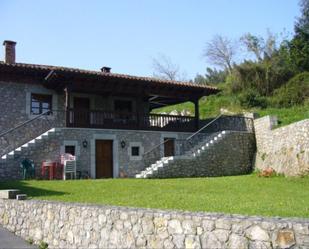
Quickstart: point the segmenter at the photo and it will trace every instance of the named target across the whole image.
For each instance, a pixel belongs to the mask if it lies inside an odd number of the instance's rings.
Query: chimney
[[[112,68],[108,67],[105,66],[101,68],[101,72],[106,73],[111,73],[111,69]]]
[[[16,42],[7,40],[6,39],[3,43],[3,44],[5,48],[5,56],[4,61],[5,63],[14,64],[16,62],[15,49]]]

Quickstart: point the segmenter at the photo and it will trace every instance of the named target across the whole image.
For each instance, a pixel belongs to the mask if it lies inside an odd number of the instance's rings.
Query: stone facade
[[[205,150],[199,149],[200,153],[195,152],[191,155],[176,157],[166,165],[154,172],[150,177],[154,178],[191,177],[220,176],[237,175],[246,174],[252,171],[252,165],[255,152],[255,141],[253,133],[241,132],[231,132],[227,131],[224,136],[208,146]]]
[[[40,175],[40,171],[41,163],[46,160],[59,161],[65,145],[75,145],[77,160],[77,170],[87,172],[92,178],[96,178],[95,173],[95,141],[100,139],[107,140],[113,140],[113,159],[114,177],[119,177],[120,173],[126,176],[131,177],[143,170],[145,166],[141,157],[136,159],[131,157],[130,145],[140,144],[140,152],[147,151],[151,149],[155,146],[164,141],[164,137],[171,138],[175,138],[184,139],[190,135],[190,133],[183,133],[148,131],[122,130],[115,130],[72,128],[58,128],[56,133],[46,139],[36,143],[23,151],[12,159],[8,159],[0,163],[0,179],[17,179],[21,177],[19,168],[19,164],[22,159],[27,158],[32,159],[35,163],[37,175]],[[87,141],[88,144],[86,148],[83,147],[83,141]],[[161,145],[161,156],[163,156],[164,147]],[[121,148],[121,141],[125,142],[125,147]],[[179,153],[177,147],[175,153]]]
[[[8,135],[0,138],[0,156],[15,148],[25,143],[53,127],[65,127],[65,102],[64,93],[60,94],[52,90],[45,88],[39,84],[27,84],[11,82],[6,82],[0,81],[0,88],[1,96],[0,109],[2,114],[0,117],[0,133],[4,132],[37,116],[31,114],[30,106],[31,104],[31,94],[48,94],[52,95],[52,104],[53,114],[47,117],[43,117],[36,120]],[[77,93],[72,93],[70,106],[74,108],[74,97],[88,97],[90,100],[90,108],[100,111],[113,111],[113,101],[120,99],[131,100],[132,104],[133,112],[137,112],[138,107],[139,108],[138,112],[142,114],[148,112],[149,110],[148,102],[141,102],[141,105],[137,105],[137,99],[120,97],[115,96],[103,97],[99,95],[93,95]]]
[[[47,242],[50,248],[205,248],[254,249],[263,248],[267,249],[282,248],[304,249],[309,248],[309,220],[304,218],[277,218],[251,217],[236,215],[227,215],[212,213],[198,213],[117,207],[41,201],[21,201],[0,199],[0,224],[24,239],[30,239],[38,243],[42,241]]]
[[[17,126],[18,125],[23,123],[34,117],[30,112],[30,103],[31,93],[49,94],[53,96],[52,101],[54,110],[62,110],[63,97],[58,95],[53,91],[47,89],[42,86],[33,84],[24,84],[0,82],[1,101],[0,106],[1,113],[0,120],[0,133],[4,132]],[[60,127],[64,126],[64,112],[54,112],[53,115],[41,117],[30,123],[4,136],[0,137],[0,156],[27,142],[53,127]]]
[[[41,163],[47,160],[58,161],[65,150],[65,146],[75,146],[77,158],[77,170],[95,179],[95,140],[113,140],[113,177],[123,176],[132,177],[151,164],[143,162],[141,156],[131,157],[131,146],[138,145],[140,149],[140,156],[162,142],[165,138],[186,139],[191,133],[182,132],[168,132],[133,130],[100,129],[84,128],[65,128],[64,95],[44,87],[40,84],[5,82],[0,81],[0,88],[2,100],[0,104],[0,109],[3,113],[0,117],[0,133],[6,131],[35,117],[31,112],[31,93],[52,95],[52,104],[53,114],[38,118],[0,138],[0,156],[4,155],[32,140],[52,128],[56,128],[60,131],[48,138],[37,141],[15,154],[10,159],[0,160],[0,179],[17,179],[21,177],[19,165],[22,159],[27,158],[34,160],[37,174],[39,176]],[[219,130],[232,129],[243,131],[252,131],[252,120],[238,117],[221,117],[218,121],[213,123],[199,135],[196,136],[197,140]],[[216,147],[205,160],[210,173],[213,167],[218,169],[216,175],[244,173],[248,172],[249,165],[246,158],[243,163],[238,163],[231,167],[228,163],[222,164],[221,156],[214,156],[215,154],[222,155],[222,149]],[[73,92],[70,101],[70,106],[74,108],[74,97],[88,97],[90,101],[90,108],[96,110],[113,111],[113,100],[118,99],[129,99],[124,97],[92,95]],[[145,113],[149,111],[148,103],[131,98],[134,112]],[[244,159],[243,154],[250,158],[251,144],[249,148],[241,147],[245,150],[231,151],[235,155],[227,156],[228,159],[235,158]],[[196,171],[206,168],[198,162],[191,161],[190,164]],[[157,160],[164,156],[164,145],[161,144]],[[176,143],[175,155],[180,155],[179,149]],[[228,143],[223,143],[224,148],[228,147]],[[238,147],[230,144],[230,149]],[[84,140],[89,145],[83,146]],[[242,146],[241,138],[238,145]],[[137,102],[144,103],[138,106]],[[219,169],[224,169],[220,174]],[[202,176],[206,174],[198,174]]]
[[[294,176],[309,175],[309,118],[283,127],[273,129],[277,125],[277,121],[276,117],[267,116],[265,117],[254,120],[255,131],[257,148],[257,152],[255,164],[255,168],[261,170],[265,169],[267,167],[273,168],[276,172],[284,174],[288,176]]]

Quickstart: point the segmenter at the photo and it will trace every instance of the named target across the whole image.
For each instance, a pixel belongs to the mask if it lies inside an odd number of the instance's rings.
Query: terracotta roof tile
[[[35,64],[19,63],[11,64],[5,63],[2,61],[0,61],[0,65],[1,65],[14,68],[14,67],[19,68],[31,69],[44,70],[53,70],[59,72],[69,72],[82,74],[89,75],[96,75],[106,77],[116,78],[120,79],[137,80],[146,82],[150,82],[162,84],[166,84],[184,86],[195,88],[213,90],[214,92],[219,91],[216,87],[214,87],[206,85],[199,85],[194,83],[188,82],[176,81],[170,80],[166,80],[150,77],[135,76],[123,74],[113,73],[106,73],[99,71],[79,69],[77,68],[73,68],[57,66],[43,65]]]

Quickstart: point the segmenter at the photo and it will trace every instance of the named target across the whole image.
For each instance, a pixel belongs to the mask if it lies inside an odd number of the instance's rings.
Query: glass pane
[[[42,107],[45,108],[49,108],[50,106],[50,104],[48,103],[42,103]]]
[[[31,113],[34,114],[40,114],[40,112],[39,108],[32,108]]]
[[[39,108],[39,104],[40,106],[39,102],[32,102],[32,107]]]
[[[133,147],[131,147],[131,155],[134,156],[139,156],[139,147],[135,146]]]

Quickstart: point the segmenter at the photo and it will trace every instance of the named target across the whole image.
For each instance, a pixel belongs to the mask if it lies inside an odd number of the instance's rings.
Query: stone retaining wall
[[[33,239],[37,244],[41,241],[47,242],[50,248],[228,248],[232,249],[283,248],[304,249],[309,247],[309,219],[301,219],[249,217],[237,215],[227,215],[212,213],[195,213],[119,207],[40,201],[21,201],[0,199],[0,224],[25,239]]]
[[[277,117],[266,116],[255,120],[254,121],[257,149],[255,167],[262,170],[268,167],[273,168],[276,172],[284,174],[288,176],[300,176],[309,174],[309,119],[307,119],[282,127],[274,129],[277,124]]]
[[[251,173],[253,166],[253,162],[255,151],[255,141],[253,133],[243,132],[236,132],[226,131],[225,135],[209,146],[196,157],[182,158],[176,158],[163,167],[154,172],[151,178],[162,178],[185,177],[199,177],[239,175]]]

